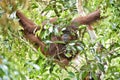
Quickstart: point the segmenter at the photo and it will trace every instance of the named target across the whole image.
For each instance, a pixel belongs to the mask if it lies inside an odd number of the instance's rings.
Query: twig
[[[76,66],[71,65],[70,66],[78,72],[80,71],[75,67]]]
[[[107,53],[111,55],[114,55],[112,53],[116,52],[116,51],[120,50],[120,47],[117,48],[108,52]]]

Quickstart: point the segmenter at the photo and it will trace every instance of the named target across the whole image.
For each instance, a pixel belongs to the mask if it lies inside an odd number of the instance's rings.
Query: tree
[[[14,1],[10,0],[3,0],[1,1],[0,2],[0,30],[1,28],[0,43],[1,47],[0,48],[0,78],[3,79],[22,79],[24,80],[26,78],[31,79],[54,80],[69,80],[74,79],[81,80],[89,78],[87,77],[92,77],[93,79],[98,80],[99,76],[101,77],[101,80],[105,80],[109,79],[111,80],[115,80],[119,79],[120,73],[119,65],[120,45],[119,39],[120,33],[120,20],[119,7],[120,9],[119,1],[113,1],[115,0],[110,1],[96,0],[92,1],[88,1],[86,0],[82,2],[82,5],[78,6],[78,9],[75,5],[76,3],[80,4],[79,1],[83,1],[81,0],[76,1],[74,0],[71,1],[67,0],[55,0],[45,1],[31,0],[33,1],[25,0],[27,1],[21,0]],[[50,46],[48,45],[54,42],[50,39],[53,33],[58,36],[62,36],[63,34],[62,41],[59,40],[54,43],[59,44],[65,44],[64,40],[66,40],[66,35],[64,35],[64,29],[68,27],[71,24],[71,19],[73,24],[78,26],[77,32],[78,34],[71,33],[75,36],[78,35],[77,40],[71,40],[71,37],[67,36],[69,39],[66,46],[66,55],[64,55],[68,58],[75,55],[76,51],[78,51],[78,54],[80,58],[79,65],[75,66],[75,62],[74,60],[69,63],[69,66],[65,67],[65,69],[61,68],[58,64],[54,63],[54,58],[52,57],[45,57],[41,52],[40,48],[35,49],[33,45],[38,46],[36,43],[30,44],[28,40],[25,39],[23,35],[23,30],[26,28],[22,29],[18,22],[18,19],[13,12],[18,10],[20,10],[25,16],[33,21],[40,26],[39,29],[31,32],[35,32],[35,36],[37,36],[41,38],[47,46],[45,50]],[[76,15],[77,17],[78,11],[84,10],[87,14],[91,13],[97,9],[98,8],[98,6],[101,13],[101,18],[97,23],[89,24],[87,25],[93,26],[97,36],[96,40],[93,41],[95,42],[90,42],[90,37],[86,29],[87,27],[84,25],[78,25],[75,20],[80,17],[73,19]],[[50,17],[55,17],[57,16],[58,17],[57,21],[53,23],[51,23],[46,19],[50,19]],[[41,27],[44,23],[45,28]],[[55,18],[51,20],[50,21],[54,21]],[[60,32],[58,28],[62,29],[60,30]],[[72,55],[71,53],[70,55],[71,51],[72,49]],[[43,28],[44,30],[41,29]],[[76,45],[77,42],[77,47]],[[12,67],[15,66],[14,68]]]

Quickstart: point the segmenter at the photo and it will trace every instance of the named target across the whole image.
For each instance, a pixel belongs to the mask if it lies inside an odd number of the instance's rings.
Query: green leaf
[[[64,44],[66,43],[63,41],[55,41],[52,43]]]
[[[91,77],[96,80],[98,80],[98,75],[96,73],[92,72]]]
[[[58,74],[54,73],[52,73],[52,74],[55,78],[60,80],[60,76]]]
[[[66,78],[63,80],[72,80],[70,78]]]
[[[104,65],[100,63],[97,64],[99,68],[103,73],[104,71]]]
[[[71,78],[75,77],[75,74],[72,72],[68,72],[68,73]]]
[[[82,66],[81,66],[80,70],[85,70],[86,71],[90,69],[90,65],[84,65]]]
[[[82,80],[86,79],[84,78],[90,73],[87,71],[83,71],[81,72]]]

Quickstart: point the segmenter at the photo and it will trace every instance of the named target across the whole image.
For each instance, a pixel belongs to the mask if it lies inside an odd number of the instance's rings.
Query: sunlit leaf
[[[6,65],[2,64],[1,66],[0,64],[0,67],[6,75],[8,75],[8,71],[9,73],[8,68]]]

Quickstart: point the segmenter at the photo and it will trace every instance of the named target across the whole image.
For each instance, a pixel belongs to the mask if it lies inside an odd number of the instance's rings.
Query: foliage
[[[84,25],[79,26],[79,40],[78,40],[82,46],[78,47],[80,51],[79,55],[81,56],[81,59],[80,63],[78,67],[74,67],[74,62],[71,62],[71,66],[66,68],[68,69],[67,70],[63,69],[53,62],[51,58],[47,58],[43,56],[39,50],[36,51],[32,45],[26,40],[25,40],[21,31],[19,30],[23,29],[18,25],[18,20],[15,15],[15,11],[18,9],[22,11],[26,16],[33,20],[36,24],[41,25],[41,23],[45,20],[49,19],[50,17],[59,16],[59,20],[55,23],[57,27],[60,27],[65,28],[65,26],[69,25],[69,22],[76,16],[77,12],[76,5],[75,7],[76,1],[74,0],[48,0],[44,1],[34,0],[28,1],[30,0],[15,0],[17,1],[9,0],[0,0],[0,54],[0,79],[7,80],[22,80],[30,79],[39,80],[74,80],[72,79],[78,80],[82,80],[90,73],[92,77],[96,80],[97,80],[96,72],[102,72],[103,80],[118,80],[120,75],[120,70],[119,65],[120,67],[120,5],[120,1],[118,0],[85,0],[84,3],[84,8],[86,13],[96,10],[96,8],[100,8],[100,9],[102,13],[101,17],[106,17],[103,19],[92,25],[94,25],[95,32],[97,33],[98,38],[94,44],[91,44],[90,41],[89,35],[86,30],[86,26],[82,26]],[[48,25],[46,25],[46,30],[47,31],[38,33],[40,37],[41,37],[45,40],[49,40],[49,37],[46,35],[49,35],[54,32],[54,33],[58,35],[62,34],[52,28],[52,24],[48,23]],[[101,43],[103,48],[103,49],[98,51],[94,48],[96,48],[96,43]],[[68,50],[71,49],[74,51],[74,44],[72,45],[68,45]],[[75,44],[75,41],[71,42]],[[69,56],[71,55],[66,55]]]

